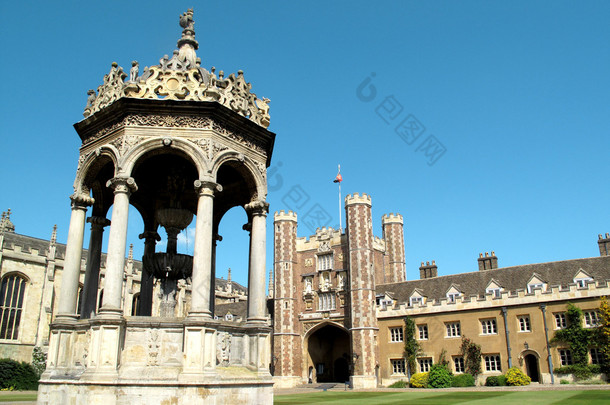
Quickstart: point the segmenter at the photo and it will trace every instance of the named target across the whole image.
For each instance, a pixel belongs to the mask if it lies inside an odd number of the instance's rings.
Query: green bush
[[[40,347],[36,346],[33,350],[32,357],[32,365],[37,374],[39,378],[46,369],[46,364],[47,356]]]
[[[531,382],[531,378],[525,374],[517,367],[511,367],[506,374],[506,381],[509,386],[520,386],[529,385]]]
[[[570,384],[570,381],[569,381],[565,379],[561,379],[560,382],[560,384],[565,385]]]
[[[486,378],[485,385],[486,386],[499,386],[498,380],[498,376],[489,376]]]
[[[36,390],[38,387],[38,376],[31,364],[24,362],[18,362],[11,359],[0,359],[0,389],[32,390]]]
[[[408,383],[406,381],[402,380],[395,382],[392,384],[387,387],[389,388],[406,388],[408,387]]]
[[[426,373],[417,373],[412,375],[410,381],[410,386],[414,388],[426,388],[427,386],[428,381],[429,373],[425,372]]]
[[[431,366],[428,377],[428,387],[435,388],[444,388],[451,387],[451,374],[447,367],[442,364],[435,364]]]
[[[451,386],[454,387],[466,387],[475,386],[475,382],[474,377],[470,374],[465,373],[463,374],[454,375],[452,378]]]
[[[585,380],[591,378],[593,374],[599,374],[601,371],[599,365],[592,365],[592,364],[584,366],[575,364],[576,365],[565,366],[554,369],[554,373],[560,375],[571,374],[578,380]]]
[[[508,385],[507,381],[507,377],[504,375],[499,375],[498,378],[498,385],[501,386],[506,386]]]

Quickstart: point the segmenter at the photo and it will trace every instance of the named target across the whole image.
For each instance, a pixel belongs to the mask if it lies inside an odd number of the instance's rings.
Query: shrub
[[[486,379],[485,386],[499,386],[498,380],[498,376],[488,376]]]
[[[570,382],[569,381],[565,379],[561,379],[560,382],[560,384],[565,385],[570,384]]]
[[[37,374],[39,378],[45,370],[46,366],[47,356],[40,347],[36,346],[33,350],[32,357],[32,365]]]
[[[406,388],[408,387],[408,383],[406,381],[402,380],[398,381],[397,381],[392,384],[387,387],[389,388]]]
[[[411,376],[410,383],[411,387],[416,388],[426,388],[427,386],[428,381],[429,373],[425,372],[426,373],[416,373]]]
[[[509,386],[520,386],[529,385],[531,382],[531,378],[525,374],[517,367],[511,367],[506,374],[506,381]]]
[[[470,374],[465,373],[463,374],[459,374],[452,377],[451,387],[466,387],[475,386],[475,382],[474,377]]]
[[[18,390],[36,390],[38,387],[38,376],[31,364],[24,362],[19,362],[9,359],[0,359],[0,388],[3,389],[12,388]]]
[[[428,377],[428,387],[437,388],[446,388],[451,386],[451,374],[447,367],[442,364],[436,364],[431,366]]]
[[[600,373],[600,365],[576,365],[564,366],[554,369],[554,373],[562,375],[568,374],[572,374],[577,380],[585,380],[591,378],[592,375]]]
[[[504,375],[499,375],[498,378],[498,385],[501,386],[506,386],[508,385],[507,381],[507,377]]]

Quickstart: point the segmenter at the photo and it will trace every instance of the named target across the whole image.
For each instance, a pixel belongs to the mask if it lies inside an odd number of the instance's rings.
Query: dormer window
[[[528,293],[533,293],[534,289],[537,289],[544,290],[544,284],[542,283],[534,283],[532,284],[528,284]]]
[[[447,301],[450,303],[455,303],[457,298],[461,296],[462,295],[458,288],[460,286],[458,286],[454,284],[450,287],[446,293]]]
[[[543,291],[545,291],[546,287],[546,283],[536,274],[534,274],[530,279],[527,285],[527,290],[529,294],[533,293],[535,289],[539,289]]]
[[[332,253],[330,254],[318,255],[317,258],[317,270],[320,271],[328,270],[332,270],[333,266],[333,257]]]
[[[410,299],[409,304],[410,306],[421,305],[423,304],[423,297],[419,296],[411,296]]]
[[[499,288],[489,288],[486,290],[486,294],[492,294],[493,298],[501,298],[501,289]]]
[[[448,302],[453,303],[455,303],[457,298],[461,296],[462,295],[458,292],[456,293],[448,293],[447,296]]]
[[[575,284],[576,284],[578,288],[587,288],[588,284],[589,283],[594,281],[592,277],[581,269],[580,269],[578,273],[575,276],[573,280]]]

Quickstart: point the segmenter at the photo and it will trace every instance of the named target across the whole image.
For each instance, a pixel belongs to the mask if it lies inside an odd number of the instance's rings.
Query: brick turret
[[[605,237],[605,238],[600,234],[599,233],[598,244],[600,252],[600,256],[610,256],[610,234],[606,232]]]
[[[274,296],[274,337],[273,360],[274,375],[283,378],[296,378],[302,374],[301,365],[301,350],[296,349],[302,347],[300,332],[296,314],[297,310],[295,269],[296,263],[297,214],[290,211],[286,213],[282,210],[274,216]]]
[[[402,215],[390,213],[392,214],[382,216],[383,238],[386,244],[386,260],[387,265],[385,269],[384,280],[385,283],[395,283],[405,281],[405,251],[404,244],[403,221]]]
[[[377,363],[377,351],[376,344],[378,329],[375,304],[375,274],[373,252],[373,239],[371,205],[371,198],[365,194],[355,194],[346,196],[346,229],[349,251],[349,279],[350,291],[349,300],[351,329],[353,369],[352,384],[353,388],[376,388],[375,370]]]

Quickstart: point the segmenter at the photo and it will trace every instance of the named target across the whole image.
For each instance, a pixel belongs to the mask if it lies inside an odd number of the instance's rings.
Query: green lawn
[[[33,391],[25,392],[12,391],[10,392],[2,392],[0,395],[0,403],[9,403],[21,401],[37,401],[37,392]]]
[[[362,404],[366,405],[391,404],[430,405],[434,404],[445,405],[453,404],[496,405],[500,404],[539,405],[551,404],[572,405],[606,405],[610,403],[610,390],[591,390],[583,391],[576,390],[572,391],[528,391],[452,392],[434,392],[428,391],[414,392],[319,392],[302,394],[280,395],[275,396],[274,405],[285,404],[295,405],[304,404]]]

